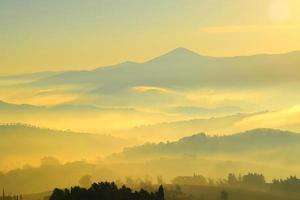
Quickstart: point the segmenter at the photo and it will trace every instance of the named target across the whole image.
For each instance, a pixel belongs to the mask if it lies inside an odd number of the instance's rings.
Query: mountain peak
[[[197,53],[186,48],[180,47],[178,47],[164,54],[153,59],[147,62],[162,62],[167,61],[165,62],[176,61],[187,61],[187,62],[192,60],[199,59],[204,56],[202,56]]]
[[[169,54],[178,56],[181,55],[193,55],[200,56],[199,54],[193,51],[183,47],[178,47],[165,54],[166,55],[171,55]]]
[[[178,47],[170,51],[171,54],[171,52],[174,53],[189,53],[198,54],[186,48],[182,47]]]

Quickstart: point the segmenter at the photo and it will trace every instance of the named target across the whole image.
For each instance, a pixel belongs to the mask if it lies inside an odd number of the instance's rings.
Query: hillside
[[[140,126],[127,130],[123,130],[115,133],[120,135],[125,134],[134,136],[138,138],[146,138],[148,141],[153,142],[168,141],[166,140],[172,141],[177,140],[185,136],[186,136],[201,132],[206,132],[211,135],[213,134],[220,135],[224,134],[228,135],[234,133],[238,129],[237,125],[244,120],[254,117],[267,112],[259,112],[257,113],[240,113],[231,115],[227,115],[218,117],[204,118],[196,118],[189,120],[185,120],[152,124],[148,125]]]
[[[83,133],[79,133],[68,131],[62,131],[40,128],[19,124],[12,124],[4,125],[0,125],[0,158],[1,156],[0,165],[1,168],[12,168],[17,162],[19,167],[21,162],[23,164],[29,163],[38,163],[40,159],[46,156],[53,156],[65,160],[77,160],[101,157],[111,153],[120,151],[125,147],[135,144],[136,141],[132,141],[128,139],[122,139],[110,136],[111,135],[102,135]]]
[[[212,136],[202,133],[187,137],[181,139],[173,142],[147,143],[143,145],[127,148],[121,153],[117,153],[110,156],[105,160],[112,163],[111,169],[117,171],[121,174],[128,174],[132,176],[161,175],[168,180],[175,176],[184,176],[189,175],[193,172],[211,177],[224,177],[232,172],[241,173],[256,172],[265,174],[267,179],[271,181],[273,177],[285,177],[300,173],[299,169],[300,165],[299,158],[300,135],[296,133],[272,129],[257,129],[226,136]]]
[[[248,189],[238,188],[234,188],[223,186],[191,186],[183,185],[182,187],[181,185],[182,192],[183,192],[190,195],[190,199],[198,199],[215,200],[220,198],[220,195],[222,191],[226,191],[229,195],[228,195],[230,200],[251,200],[255,199],[264,200],[295,200],[299,198],[299,195],[293,195],[279,194],[273,191],[257,191]]]
[[[222,154],[233,154],[252,153],[259,150],[263,154],[271,150],[275,150],[279,148],[291,148],[293,147],[297,149],[300,142],[300,134],[285,131],[270,129],[256,129],[241,133],[225,136],[212,136],[201,133],[187,137],[185,137],[179,140],[174,142],[158,143],[157,144],[151,143],[143,144],[145,145],[130,148],[126,148],[123,153],[127,156],[152,155],[162,156],[167,155],[177,155],[184,154],[205,155],[221,153]]]

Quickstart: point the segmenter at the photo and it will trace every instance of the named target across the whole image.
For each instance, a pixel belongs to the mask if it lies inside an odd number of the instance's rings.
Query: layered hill
[[[20,166],[20,165],[36,163],[42,158],[46,156],[53,156],[62,160],[69,160],[94,159],[98,157],[104,156],[114,152],[120,151],[127,146],[133,145],[135,141],[117,138],[109,135],[101,135],[84,133],[80,133],[68,131],[61,131],[41,128],[20,124],[2,124],[0,127],[0,164],[1,168],[10,168],[15,165]]]
[[[144,158],[147,154],[147,158],[174,157],[183,156],[185,155],[211,157],[218,156],[224,156],[228,158],[233,157],[237,158],[240,160],[247,160],[251,157],[251,162],[264,162],[268,160],[279,162],[289,162],[294,164],[296,163],[300,164],[296,159],[299,155],[300,143],[300,134],[291,132],[272,129],[255,129],[252,130],[236,134],[224,136],[212,136],[202,133],[183,138],[177,141],[173,142],[149,143],[139,146],[127,148],[120,154],[115,154],[116,158],[128,158],[135,159]]]
[[[271,181],[273,177],[284,177],[299,174],[300,138],[300,134],[291,132],[272,129],[256,129],[231,135],[223,136],[213,136],[202,133],[183,138],[173,142],[148,143],[139,146],[127,148],[121,153],[114,154],[106,159],[116,164],[112,169],[121,171],[123,173],[130,173],[131,176],[135,176],[151,174],[163,174],[165,178],[170,179],[175,176],[185,176],[193,173],[202,174],[213,177],[225,177],[231,172],[240,173],[256,172],[265,174],[267,179]],[[129,170],[134,168],[136,170]]]
[[[260,112],[256,113],[239,113],[231,115],[227,115],[218,117],[204,118],[193,118],[195,119],[176,121],[159,123],[141,126],[136,127],[128,130],[123,130],[115,133],[120,135],[125,134],[134,136],[138,138],[145,138],[146,141],[154,141],[158,142],[167,140],[172,141],[177,140],[185,136],[188,136],[197,133],[202,132],[206,132],[213,136],[213,134],[220,135],[231,135],[239,129],[238,124],[252,117],[258,116],[268,112]]]

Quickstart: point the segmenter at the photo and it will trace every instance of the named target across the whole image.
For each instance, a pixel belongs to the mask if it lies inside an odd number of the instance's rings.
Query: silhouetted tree
[[[156,198],[156,200],[164,200],[164,190],[162,185],[160,185],[160,186],[157,193]]]
[[[272,186],[271,184],[272,189],[280,190],[286,192],[300,192],[300,179],[299,179],[295,176],[291,176],[285,179],[274,179],[272,182]]]
[[[228,175],[228,184],[231,185],[237,185],[238,184],[238,180],[235,175],[236,174],[231,173]]]
[[[62,190],[58,189],[55,189],[49,199],[50,200],[107,200],[164,200],[164,190],[162,184],[156,193],[150,193],[143,189],[134,192],[129,188],[125,186],[118,188],[116,184],[107,182],[102,182],[100,183],[95,183],[91,185],[91,187],[87,189],[79,187],[72,187],[69,191],[69,189]]]
[[[249,173],[246,175],[244,175],[242,179],[243,179],[243,184],[254,186],[260,186],[266,183],[265,178],[262,174],[253,173]]]
[[[62,190],[57,188],[55,189],[54,190],[52,194],[49,199],[50,200],[65,200],[65,192]]]

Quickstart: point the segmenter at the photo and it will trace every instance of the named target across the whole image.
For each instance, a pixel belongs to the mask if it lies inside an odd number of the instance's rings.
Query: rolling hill
[[[65,161],[87,159],[93,159],[107,155],[114,152],[121,151],[124,147],[136,144],[135,142],[128,139],[122,139],[110,136],[111,135],[102,135],[83,133],[79,133],[68,131],[61,131],[41,128],[20,124],[2,124],[0,127],[0,158],[1,156],[0,165],[1,168],[11,168],[15,165],[20,166],[21,164],[38,163],[40,159],[46,156],[53,156]]]
[[[186,137],[173,142],[147,143],[143,145],[127,148],[121,153],[117,153],[112,155],[106,159],[115,164],[110,168],[121,173],[130,173],[131,176],[141,176],[150,174],[163,175],[168,180],[175,176],[182,176],[191,175],[192,172],[213,177],[224,177],[233,172],[240,173],[256,172],[265,174],[267,179],[270,180],[275,177],[284,177],[299,174],[299,168],[300,164],[299,160],[300,134],[291,132],[272,129],[256,129],[227,136],[213,136],[202,133]],[[134,168],[136,170],[129,171]]]
[[[159,123],[140,126],[127,130],[117,131],[119,132],[112,132],[117,135],[129,135],[133,136],[137,138],[143,138],[147,141],[154,141],[158,142],[167,140],[172,141],[177,140],[185,136],[188,136],[197,133],[202,132],[206,132],[213,136],[213,134],[220,135],[229,135],[235,132],[239,129],[238,124],[243,121],[254,116],[259,116],[259,115],[268,112],[259,112],[257,113],[240,113],[229,115],[222,116],[218,117],[200,118],[194,118],[189,120],[185,120],[168,122]]]
[[[224,136],[213,136],[202,133],[182,138],[179,140],[174,142],[158,143],[148,143],[141,146],[126,148],[122,154],[131,157],[143,155],[163,157],[164,156],[182,155],[186,154],[195,155],[226,154],[231,155],[237,155],[245,153],[250,153],[261,152],[262,155],[267,152],[285,149],[291,148],[298,149],[300,142],[300,134],[291,132],[272,129],[256,129],[236,134]]]

